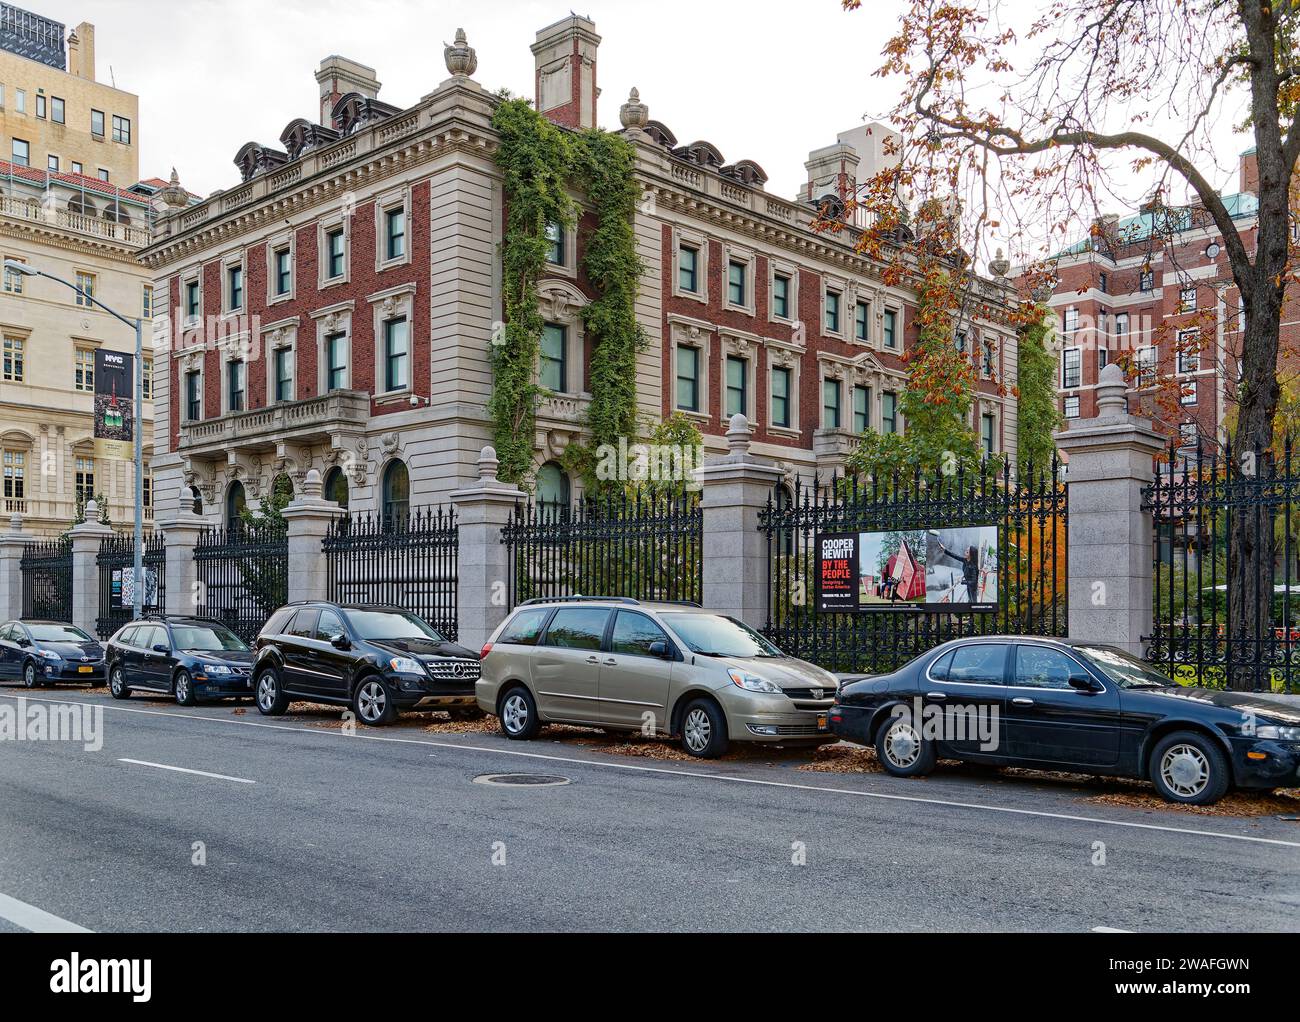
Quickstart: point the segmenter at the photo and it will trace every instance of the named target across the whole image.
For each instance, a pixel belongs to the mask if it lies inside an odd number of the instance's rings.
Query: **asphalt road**
[[[612,755],[566,741],[508,742],[497,734],[433,734],[418,728],[363,730],[355,737],[314,722],[233,712],[229,704],[188,709],[138,695],[125,704],[83,689],[37,692],[29,700],[103,706],[104,748],[91,752],[72,742],[0,741],[0,932],[70,924],[96,931],[605,930],[917,930],[921,931],[1294,930],[1300,927],[1300,826],[1273,818],[1239,819],[1093,805],[1072,789],[942,772],[924,781],[799,771],[796,762],[666,762]],[[564,786],[496,787],[473,782],[480,774],[538,772],[570,779]],[[5,687],[0,705],[25,693]]]

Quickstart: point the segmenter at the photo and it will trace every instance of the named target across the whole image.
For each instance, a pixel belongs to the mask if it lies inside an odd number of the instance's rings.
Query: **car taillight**
[[[484,659],[491,650],[492,648],[492,643],[488,641],[482,648],[480,655],[480,659]]]

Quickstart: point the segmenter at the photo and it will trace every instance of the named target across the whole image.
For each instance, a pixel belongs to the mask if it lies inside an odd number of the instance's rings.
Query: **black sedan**
[[[198,617],[167,616],[132,622],[119,630],[108,642],[109,691],[114,698],[125,699],[135,690],[171,694],[180,705],[190,706],[201,700],[252,696],[252,652],[245,642],[220,623]]]
[[[932,770],[938,758],[1150,779],[1165,799],[1202,806],[1216,801],[1231,787],[1269,789],[1300,784],[1300,711],[1281,702],[1249,694],[1178,686],[1142,661],[1114,647],[1030,637],[995,636],[954,640],[923,654],[893,673],[844,683],[830,714],[832,731],[848,740],[874,746],[882,766],[895,776],[918,776]]]
[[[46,620],[12,620],[0,626],[0,679],[11,680],[20,679],[27,688],[64,682],[88,682],[93,686],[102,685],[107,677],[104,650],[99,642],[82,630],[68,623]]]

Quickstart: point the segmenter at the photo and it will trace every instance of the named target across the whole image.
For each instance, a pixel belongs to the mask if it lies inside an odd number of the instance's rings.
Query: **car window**
[[[938,658],[930,667],[929,672],[932,678],[936,680],[947,680],[949,675],[950,668],[954,653],[950,652]]]
[[[535,645],[550,612],[548,608],[520,610],[506,626],[497,642],[525,645]]]
[[[316,620],[319,612],[316,608],[302,608],[298,612],[287,634],[296,637],[310,638],[314,636]]]
[[[656,642],[668,643],[667,634],[652,620],[643,614],[618,611],[611,637],[611,652],[618,654],[650,656],[650,645]]]
[[[969,684],[988,684],[1001,685],[1005,683],[1005,665],[1008,646],[1004,644],[981,643],[960,647],[954,650],[947,680],[954,683]]]
[[[282,608],[274,613],[262,628],[260,634],[267,635],[273,635],[284,634],[286,626],[295,613],[294,608]]]
[[[781,651],[752,629],[738,620],[721,615],[702,611],[672,611],[663,613],[662,617],[693,652],[701,655],[749,658],[771,658],[784,656]]]
[[[1173,684],[1171,679],[1148,664],[1117,648],[1105,646],[1074,646],[1076,652],[1087,658],[1090,663],[1123,688],[1147,688],[1166,687]]]
[[[440,642],[446,641],[445,637],[426,621],[417,615],[402,610],[374,610],[348,609],[347,615],[354,633],[362,639],[381,641],[389,640],[424,639]]]
[[[172,629],[176,648],[184,650],[208,651],[243,650],[249,649],[244,641],[223,626],[212,624],[202,625],[174,625]]]
[[[315,637],[319,640],[328,642],[335,636],[346,633],[338,613],[331,609],[326,608],[321,611],[318,623],[316,627]]]
[[[0,641],[13,641],[14,637],[13,632],[13,628],[10,624],[6,624],[0,627]]]
[[[1017,647],[1014,682],[1017,686],[1041,688],[1068,689],[1070,675],[1087,673],[1069,657],[1061,651],[1041,646],[1021,645]]]
[[[132,626],[124,628],[114,640],[121,645],[134,645],[134,638],[139,630],[139,626]]]
[[[56,624],[30,625],[30,631],[35,641],[60,642],[83,642],[92,641],[88,634],[75,626]]]
[[[557,611],[546,632],[545,644],[553,647],[599,650],[610,611],[605,609],[583,608],[564,608]]]
[[[139,644],[140,646],[147,649],[151,649],[156,645],[167,645],[167,637],[165,629],[157,626],[143,628]]]

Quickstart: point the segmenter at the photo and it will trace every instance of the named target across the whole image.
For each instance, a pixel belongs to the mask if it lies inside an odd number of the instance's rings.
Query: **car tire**
[[[34,661],[29,660],[24,664],[22,678],[24,687],[28,689],[35,689],[40,683],[40,676],[38,672]]]
[[[923,737],[909,715],[891,717],[881,724],[876,735],[875,747],[880,764],[889,773],[898,777],[909,777],[924,776],[932,771],[937,760],[937,754],[933,743]]]
[[[514,740],[529,740],[535,737],[540,729],[541,724],[535,699],[525,686],[516,685],[503,694],[498,711],[502,731],[507,738]]]
[[[254,700],[260,713],[267,716],[280,716],[285,712],[289,704],[289,699],[282,689],[277,671],[273,668],[266,668],[257,677]]]
[[[110,693],[114,699],[126,699],[130,697],[131,691],[125,680],[124,672],[120,665],[116,665],[110,669],[109,682]]]
[[[187,670],[181,669],[176,674],[173,684],[173,694],[178,705],[188,707],[194,706],[197,702],[192,678]]]
[[[693,701],[685,707],[681,720],[681,741],[683,749],[690,755],[700,758],[716,758],[726,753],[729,743],[726,718],[718,704],[712,700],[700,698]]]
[[[1225,752],[1209,736],[1193,731],[1178,731],[1167,735],[1158,742],[1152,753],[1149,766],[1150,779],[1163,798],[1174,803],[1193,805],[1209,805],[1219,800],[1228,790],[1231,780],[1231,771]]]
[[[396,719],[398,713],[392,688],[381,678],[376,675],[368,675],[359,682],[353,694],[352,709],[357,719],[368,726],[384,726]]]

